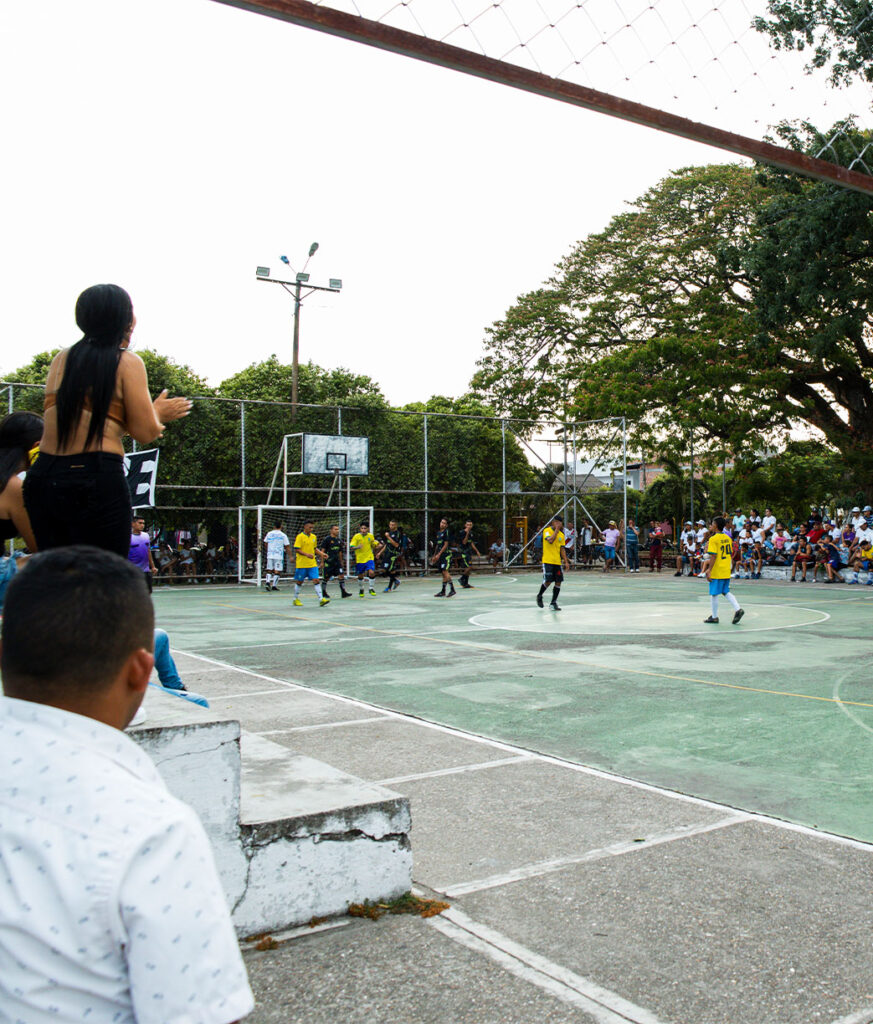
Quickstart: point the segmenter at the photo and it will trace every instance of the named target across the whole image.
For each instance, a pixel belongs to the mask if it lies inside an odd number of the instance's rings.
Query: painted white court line
[[[837,1020],[832,1022],[832,1024],[871,1024],[873,1021],[873,1007],[867,1007],[861,1010],[843,1017]]]
[[[567,867],[645,850],[650,848],[733,826],[750,820],[747,815],[737,814],[713,823],[688,826],[679,826],[648,837],[644,841],[626,840],[571,856],[528,864],[508,872],[454,885],[442,890],[447,897],[454,898],[557,872]]]
[[[422,727],[448,735],[473,741],[510,754],[527,755],[531,761],[562,768],[585,775],[654,794],[676,801],[716,810],[747,815],[748,822],[758,823],[870,853],[873,848],[871,844],[757,813],[750,813],[728,805],[685,794],[581,764],[565,759],[501,741],[493,740],[465,730],[434,723],[407,713],[403,713],[361,700],[327,692],[294,680],[286,680],[256,672],[193,653],[173,648],[173,653],[183,654],[277,684],[291,690],[306,692],[351,706],[383,713],[387,716],[414,723]]]
[[[273,643],[212,646],[208,647],[210,651],[231,651],[301,645],[310,645],[315,641],[310,637],[309,639],[278,642]],[[474,632],[483,632],[482,627],[475,626],[471,627],[463,626],[430,631],[415,631],[415,633],[400,633],[400,637],[410,636],[421,637]],[[321,644],[356,642],[363,640],[385,639],[384,634],[375,634],[371,636],[363,636],[327,638],[319,638],[317,642]]]
[[[547,610],[533,609],[540,616],[523,625],[511,621],[501,624],[498,617],[500,613],[478,613],[467,621],[484,629],[518,633],[545,633],[563,635],[600,635],[604,632],[602,621],[594,620],[589,626],[583,621],[576,626],[571,618],[565,617],[559,620],[557,629],[553,628],[555,622],[553,613]],[[750,604],[747,609],[769,608],[774,609],[788,608],[812,613],[821,617],[796,623],[774,624],[755,627],[742,626],[730,632],[732,637],[753,632],[782,630],[818,625],[832,618],[830,613],[798,605]],[[675,627],[647,628],[643,625],[636,629],[625,630],[608,627],[608,637],[621,636],[702,636],[724,638],[728,630],[711,630],[707,632],[697,624],[690,628]],[[586,611],[586,606],[574,606],[565,604],[565,611]],[[511,617],[521,609],[516,606],[500,611]],[[611,609],[614,616],[615,611],[611,606],[598,604],[597,609]],[[686,608],[688,603],[682,603],[681,607]]]
[[[660,1024],[659,1019],[649,1011],[534,952],[493,929],[474,921],[458,909],[452,908],[439,915],[428,919],[426,923],[447,937],[487,957],[513,975],[530,983],[564,1002],[588,1013],[599,1024]]]
[[[289,733],[307,732],[339,728],[377,722],[383,722],[390,718],[386,715],[380,715],[371,717],[349,720],[285,728],[260,731],[254,734],[261,736],[268,736]]]
[[[873,729],[859,718],[841,699],[839,695],[840,688],[848,676],[848,672],[837,678],[834,685],[833,692],[833,698],[839,708],[853,723],[869,733],[873,734]]]
[[[261,696],[288,692],[288,688],[274,688],[274,689],[223,695],[218,695],[208,698],[212,702],[224,700],[240,699],[246,697],[259,697]]]
[[[402,783],[427,779],[437,778],[510,765],[519,763],[528,762],[535,759],[530,755],[516,756],[443,769],[378,780],[375,784],[386,786],[394,785]]]

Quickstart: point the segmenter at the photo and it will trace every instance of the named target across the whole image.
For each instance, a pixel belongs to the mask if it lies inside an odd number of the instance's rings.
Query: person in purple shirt
[[[132,528],[130,546],[128,557],[131,562],[144,572],[149,592],[152,593],[152,574],[155,570],[154,563],[151,552],[149,535],[145,531],[145,520],[141,517],[135,515],[132,521]]]

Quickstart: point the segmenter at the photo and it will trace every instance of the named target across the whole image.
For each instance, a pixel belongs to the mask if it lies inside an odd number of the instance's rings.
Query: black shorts
[[[543,584],[553,583],[559,585],[563,582],[564,577],[562,568],[559,564],[547,563],[543,563]]]
[[[324,565],[323,574],[323,579],[326,581],[332,578],[343,577],[344,573],[342,566],[338,561],[326,561]]]
[[[458,557],[458,562],[461,567],[466,568],[470,566],[472,558],[472,552],[460,551]]]
[[[438,562],[438,568],[442,571],[449,572],[452,566],[454,553],[450,551],[446,551],[440,558]]]

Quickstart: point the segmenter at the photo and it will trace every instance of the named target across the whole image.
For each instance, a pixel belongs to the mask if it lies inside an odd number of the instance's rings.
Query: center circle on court
[[[609,636],[646,635],[707,635],[785,629],[813,625],[829,620],[830,614],[819,610],[791,605],[752,605],[745,608],[745,614],[740,624],[732,626],[733,609],[721,598],[719,624],[704,624],[703,619],[709,615],[709,602],[644,602],[629,604],[565,604],[560,612],[535,607],[500,609],[470,617],[470,623],[479,627],[521,632]]]

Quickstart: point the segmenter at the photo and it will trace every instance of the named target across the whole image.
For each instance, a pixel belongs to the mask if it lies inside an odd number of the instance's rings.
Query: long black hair
[[[29,412],[15,412],[4,417],[0,423],[0,494],[4,490],[10,478],[22,470],[22,461],[26,467],[28,463],[28,452],[40,441],[43,431],[43,419],[39,415]]]
[[[86,402],[90,403],[91,419],[84,447],[88,448],[92,442],[102,437],[106,418],[114,394],[117,371],[122,352],[121,344],[133,321],[133,308],[129,294],[117,285],[101,284],[86,289],[77,300],[75,314],[77,324],[83,332],[83,338],[71,347],[67,357],[62,381],[57,395],[57,415],[58,449],[63,451],[71,440]]]

